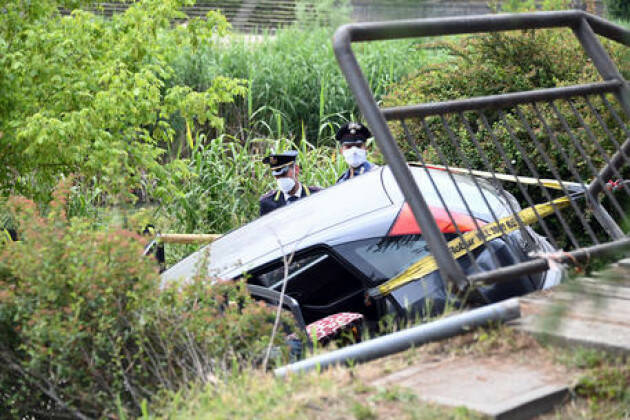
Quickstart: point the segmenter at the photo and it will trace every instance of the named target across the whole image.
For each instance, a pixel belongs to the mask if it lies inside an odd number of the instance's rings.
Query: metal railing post
[[[583,17],[572,29],[585,51],[604,80],[617,80],[621,83],[614,93],[626,116],[630,119],[630,89],[606,50],[597,38],[587,19]],[[627,140],[617,152],[609,164],[601,170],[596,179],[591,182],[587,192],[593,199],[592,203],[598,203],[597,197],[602,191],[602,185],[610,179],[614,169],[620,169],[626,162],[625,156],[630,152],[630,141]],[[601,205],[590,205],[595,216],[609,234],[615,239],[621,239],[624,235],[622,230],[618,225]]]
[[[436,260],[441,274],[445,281],[453,282],[459,290],[464,290],[468,284],[466,276],[460,266],[455,261],[448,247],[444,237],[437,225],[429,208],[424,199],[408,166],[389,129],[382,113],[379,109],[350,46],[351,34],[351,24],[338,29],[334,36],[333,44],[336,57],[347,81],[356,98],[358,105],[374,134],[375,139],[391,170],[420,227],[431,252]]]
[[[630,118],[630,88],[605,49],[596,37],[595,33],[589,24],[586,18],[582,18],[577,25],[572,29],[580,42],[586,53],[592,60],[594,65],[604,80],[617,80],[622,82],[615,94],[621,105],[627,117]]]
[[[511,106],[547,102],[571,143],[586,162],[590,175],[595,177],[585,192],[587,202],[598,221],[613,241],[627,238],[617,223],[599,201],[602,191],[622,218],[626,218],[625,213],[605,183],[613,177],[621,178],[619,169],[630,160],[630,131],[609,105],[605,95],[611,93],[615,95],[626,117],[630,120],[630,88],[595,34],[598,34],[630,47],[630,30],[582,11],[567,11],[541,12],[519,14],[506,14],[351,24],[338,28],[333,40],[335,55],[361,112],[367,121],[388,164],[424,235],[444,279],[452,281],[461,289],[478,277],[492,277],[491,272],[465,275],[449,251],[445,239],[439,230],[422,193],[418,188],[386,121],[433,116],[469,111],[474,112],[484,109],[501,110]],[[551,28],[567,28],[572,30],[604,81],[563,87],[558,87],[423,104],[409,105],[380,109],[351,48],[351,43],[434,36]],[[572,103],[571,98],[585,96],[599,94],[625,133],[627,140],[620,146],[614,138],[616,153],[610,158]],[[574,115],[587,135],[587,139],[581,139],[572,131],[581,129],[569,125],[554,103],[556,99],[567,101]],[[580,141],[591,141],[606,163],[602,170],[598,163],[596,168],[581,146]],[[525,272],[538,272],[547,268],[531,266]],[[517,263],[515,269],[520,269],[528,263]],[[628,185],[622,184],[629,196]],[[504,118],[504,126],[509,127]]]

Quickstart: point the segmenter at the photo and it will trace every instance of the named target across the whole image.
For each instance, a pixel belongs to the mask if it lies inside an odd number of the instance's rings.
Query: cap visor
[[[275,176],[278,176],[287,173],[289,169],[289,166],[285,166],[285,167],[277,169],[278,170],[272,170],[272,174]]]
[[[341,141],[342,146],[343,145],[350,144],[358,146],[360,146],[366,143],[366,141],[362,139],[345,139]]]

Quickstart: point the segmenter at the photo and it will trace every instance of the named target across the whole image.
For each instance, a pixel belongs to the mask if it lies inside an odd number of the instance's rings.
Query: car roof
[[[361,216],[392,206],[392,202],[382,184],[382,168],[378,168],[361,176],[315,193],[296,202],[273,211],[227,234],[181,261],[162,274],[162,283],[174,280],[193,277],[198,261],[205,252],[209,255],[208,274],[222,278],[231,278],[249,269],[299,249],[303,249],[316,243],[327,242],[331,235],[338,235],[338,227],[348,223],[361,220]]]
[[[333,246],[339,243],[386,235],[404,201],[404,197],[388,167],[379,167],[363,175],[315,193],[292,204],[273,211],[225,235],[179,262],[162,274],[162,283],[191,278],[196,272],[201,256],[208,255],[208,275],[215,277],[229,279],[286,255],[319,244]],[[474,216],[486,221],[493,220],[486,203],[490,204],[498,218],[510,214],[506,198],[500,196],[497,190],[488,183],[480,179],[476,180],[483,190],[483,197],[469,176],[450,174],[442,170],[409,167],[429,206],[443,209],[442,199],[447,203],[450,210],[468,214],[465,204],[454,186],[452,179],[456,182]]]
[[[494,219],[488,205],[499,219],[511,215],[510,206],[516,211],[520,210],[519,204],[512,195],[506,192],[502,193],[488,182],[480,178],[473,178],[469,176],[452,173],[436,168],[428,168],[413,166],[410,170],[428,206],[438,208],[445,208],[443,203],[447,203],[449,211],[468,215],[470,210],[473,216],[487,222]],[[383,174],[383,183],[391,199],[396,203],[404,202],[404,197],[391,171],[386,169]],[[481,190],[476,187],[475,182],[480,186]]]

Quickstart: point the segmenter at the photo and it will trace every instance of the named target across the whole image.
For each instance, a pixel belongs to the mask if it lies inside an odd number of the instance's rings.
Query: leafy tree
[[[108,194],[128,193],[131,189],[142,187],[149,189],[158,197],[173,195],[176,180],[187,175],[186,166],[180,160],[165,161],[163,146],[174,139],[173,115],[182,116],[191,127],[196,122],[220,128],[223,122],[218,113],[219,104],[229,102],[245,90],[240,80],[217,77],[205,91],[195,92],[191,88],[167,83],[173,74],[171,59],[180,48],[195,49],[213,44],[228,31],[229,25],[222,15],[210,11],[205,19],[191,19],[184,25],[172,25],[172,21],[186,17],[178,9],[191,0],[142,0],[132,4],[126,12],[106,19],[76,8],[70,16],[61,16],[57,8],[61,6],[73,9],[84,2],[76,0],[0,0],[0,151],[0,194],[19,193],[45,203],[60,175],[75,173],[85,188],[97,188]]]

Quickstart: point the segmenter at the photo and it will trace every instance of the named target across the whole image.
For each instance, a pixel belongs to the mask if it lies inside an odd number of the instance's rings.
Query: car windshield
[[[393,277],[423,256],[430,254],[426,243],[421,235],[404,235],[392,237],[380,237],[352,242],[336,246],[335,250],[372,280],[379,283]]]

